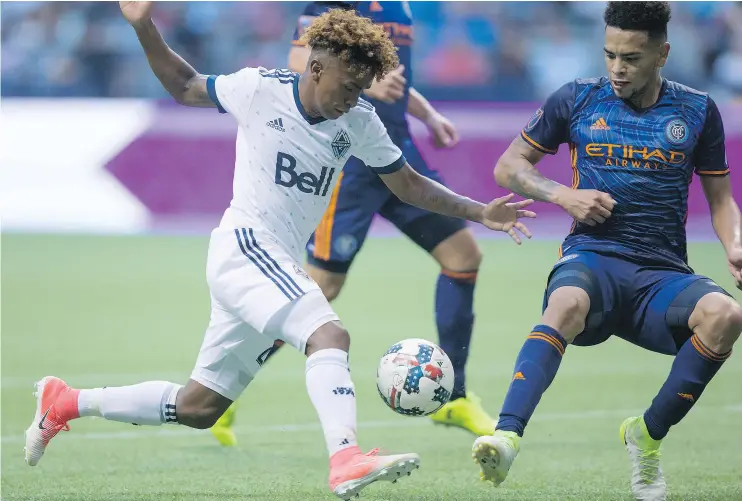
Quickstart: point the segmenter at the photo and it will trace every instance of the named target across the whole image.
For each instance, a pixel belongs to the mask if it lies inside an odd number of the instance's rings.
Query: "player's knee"
[[[348,331],[341,326],[338,322],[332,321],[324,324],[317,329],[307,340],[305,353],[308,356],[315,352],[325,349],[339,349],[348,352],[350,345],[350,337]]]
[[[463,270],[469,271],[478,270],[481,265],[483,257],[482,253],[473,236],[467,228],[452,235],[442,242],[431,251],[431,255],[433,256],[443,269],[456,271]]]
[[[590,301],[589,297],[585,291],[576,287],[563,287],[556,290],[550,295],[547,306],[542,318],[542,323],[550,326],[556,329],[568,343],[572,342],[576,336],[580,334],[585,328],[586,320],[590,307]]]
[[[742,333],[742,307],[731,297],[715,292],[704,297],[699,302],[689,321],[689,325],[713,351],[728,351]]]

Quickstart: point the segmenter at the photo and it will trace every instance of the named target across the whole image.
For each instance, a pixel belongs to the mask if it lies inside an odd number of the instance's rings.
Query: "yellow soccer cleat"
[[[494,421],[481,406],[481,400],[472,393],[468,393],[467,397],[454,400],[447,403],[430,416],[435,423],[462,428],[478,436],[492,435],[495,429],[495,425]]]
[[[236,402],[234,402],[216,422],[210,430],[213,435],[222,446],[229,447],[236,445],[237,441],[236,436],[232,428],[236,412]]]

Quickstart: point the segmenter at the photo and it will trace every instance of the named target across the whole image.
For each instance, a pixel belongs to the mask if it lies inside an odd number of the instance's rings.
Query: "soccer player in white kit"
[[[35,416],[26,433],[26,462],[32,466],[38,464],[50,440],[72,420],[86,415],[141,425],[177,424],[200,429],[209,428],[247,387],[280,339],[306,354],[306,387],[321,423],[330,457],[330,488],[339,498],[348,499],[376,480],[394,480],[420,466],[417,454],[380,455],[375,451],[363,454],[356,443],[356,402],[348,364],[349,336],[317,285],[302,269],[299,260],[307,241],[323,215],[346,160],[353,154],[375,170],[399,198],[428,210],[479,222],[490,228],[507,232],[518,243],[517,230],[530,237],[520,218],[536,216],[523,208],[533,201],[509,202],[512,194],[485,205],[456,194],[411,169],[370,105],[359,98],[360,93],[399,64],[394,47],[382,28],[350,11],[334,10],[318,18],[305,35],[312,52],[304,74],[250,67],[229,75],[202,76],[168,47],[151,21],[151,2],[120,2],[122,13],[134,28],[155,75],[178,102],[187,106],[214,107],[233,116],[238,126],[232,200],[218,227],[211,233],[206,269],[212,304],[211,317],[191,378],[184,386],[166,381],[152,381],[129,386],[78,390],[49,375],[37,383]]]

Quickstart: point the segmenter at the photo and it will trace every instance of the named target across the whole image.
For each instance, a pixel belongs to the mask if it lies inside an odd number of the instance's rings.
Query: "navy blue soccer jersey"
[[[552,94],[532,117],[521,133],[522,138],[539,151],[554,155],[561,144],[568,143],[573,173],[572,188],[599,190],[610,194],[617,202],[612,215],[605,223],[594,226],[576,223],[564,242],[563,253],[575,248],[636,258],[643,262],[687,268],[686,232],[685,227],[689,186],[694,173],[700,176],[724,176],[730,173],[725,153],[723,123],[717,107],[709,95],[664,79],[658,100],[652,107],[637,109],[616,96],[606,78],[571,81]]]
[[[409,92],[412,81],[411,47],[413,39],[412,19],[408,1],[388,1],[374,2],[309,2],[299,20],[297,27],[294,33],[294,45],[301,45],[300,38],[313,19],[332,8],[355,9],[358,14],[369,18],[376,23],[382,24],[397,48],[400,64],[404,66],[403,76],[407,80],[403,97],[391,104],[385,103],[365,96],[373,105],[382,121],[388,127],[392,126],[407,127],[406,114]]]

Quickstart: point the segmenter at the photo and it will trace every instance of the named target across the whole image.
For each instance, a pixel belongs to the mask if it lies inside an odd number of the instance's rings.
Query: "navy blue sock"
[[[474,320],[473,305],[473,298],[477,271],[463,272],[454,272],[443,269],[437,280],[435,299],[435,315],[440,346],[449,357],[453,366],[455,377],[451,400],[466,397],[465,366],[467,362]]]
[[[670,374],[649,408],[643,416],[650,436],[657,441],[666,436],[671,426],[680,422],[698,400],[705,388],[720,368],[725,360],[731,355],[731,350],[724,354],[715,353],[703,344],[697,336],[693,335],[679,350],[672,365]]]
[[[555,329],[545,325],[537,325],[528,337],[521,350],[516,361],[513,378],[503,404],[496,429],[506,431],[512,431],[521,436],[541,397],[554,379],[562,359],[567,343]]]

